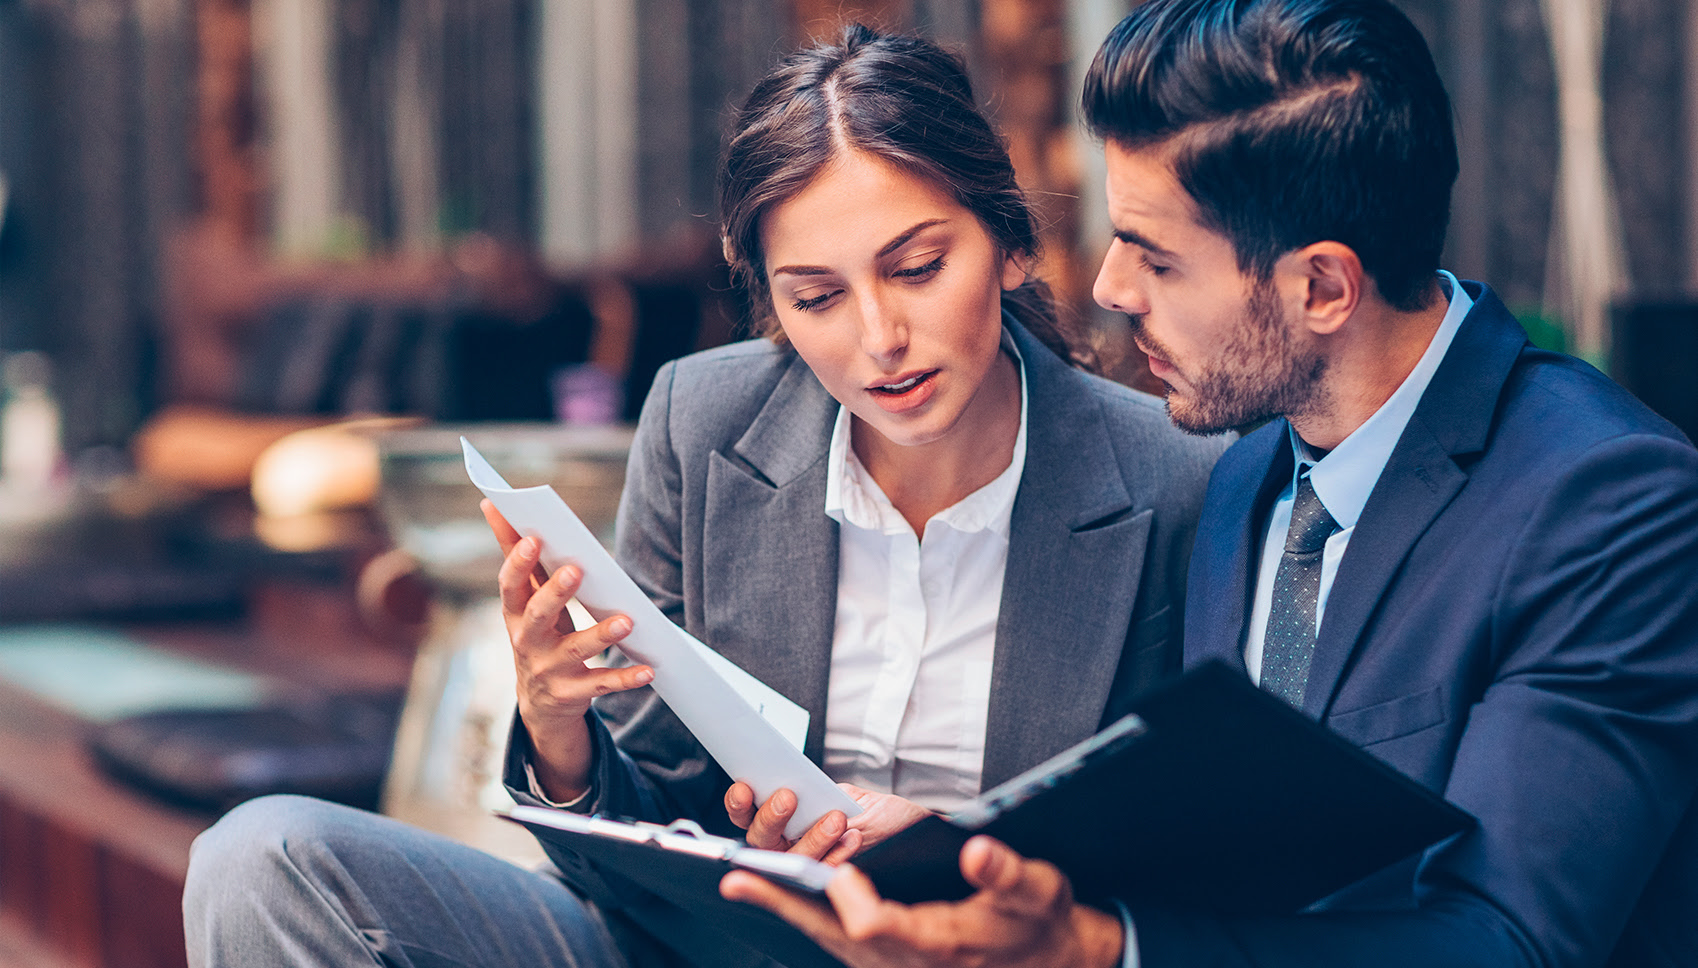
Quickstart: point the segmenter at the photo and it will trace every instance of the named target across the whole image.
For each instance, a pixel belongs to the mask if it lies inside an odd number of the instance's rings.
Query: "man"
[[[1474,814],[1479,826],[1289,917],[1234,918],[1180,910],[1100,911],[1073,903],[1064,876],[982,837],[963,850],[962,870],[981,891],[963,903],[907,907],[884,901],[851,869],[832,882],[829,907],[800,900],[748,874],[729,875],[721,890],[781,913],[851,964],[1250,965],[1693,965],[1698,955],[1698,452],[1675,430],[1583,362],[1535,349],[1490,289],[1437,270],[1457,162],[1448,101],[1421,35],[1385,0],[1150,0],[1113,30],[1088,74],[1083,107],[1106,148],[1108,201],[1116,236],[1095,288],[1099,303],[1128,315],[1179,426],[1205,434],[1273,418],[1226,453],[1212,477],[1192,563],[1185,637],[1186,665],[1221,657],[1342,735]]]

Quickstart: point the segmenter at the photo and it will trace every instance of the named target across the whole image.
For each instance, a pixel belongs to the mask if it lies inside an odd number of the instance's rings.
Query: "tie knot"
[[[1328,538],[1340,528],[1316,494],[1308,474],[1303,474],[1299,480],[1285,547],[1287,553],[1310,553],[1322,550]]]

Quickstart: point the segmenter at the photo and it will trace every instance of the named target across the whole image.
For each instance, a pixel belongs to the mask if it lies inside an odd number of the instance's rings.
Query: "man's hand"
[[[531,739],[538,782],[552,800],[573,800],[586,790],[591,768],[592,745],[585,715],[594,697],[645,685],[654,677],[650,667],[590,668],[584,662],[624,638],[632,628],[629,618],[614,615],[586,629],[577,631],[565,606],[577,591],[583,573],[574,566],[561,567],[551,578],[540,565],[540,544],[535,537],[521,538],[487,499],[480,506],[505,555],[498,579],[504,619],[513,648],[517,679],[518,712]]]
[[[731,872],[721,882],[721,894],[728,899],[756,904],[787,920],[851,968],[1028,968],[1111,968],[1119,963],[1124,938],[1118,918],[1074,902],[1069,882],[1052,864],[1025,859],[997,841],[981,836],[969,841],[961,853],[962,874],[978,892],[960,903],[933,902],[908,906],[881,899],[866,876],[845,865],[826,888],[830,905],[806,899],[747,872]]]
[[[732,822],[745,830],[747,843],[758,848],[799,853],[832,865],[840,864],[861,850],[885,839],[928,815],[930,811],[901,797],[869,791],[850,784],[837,784],[862,807],[862,813],[846,821],[842,812],[833,811],[824,816],[793,843],[784,836],[785,826],[796,808],[796,798],[791,791],[781,789],[757,808],[752,787],[740,781],[729,788],[725,797],[726,810]]]

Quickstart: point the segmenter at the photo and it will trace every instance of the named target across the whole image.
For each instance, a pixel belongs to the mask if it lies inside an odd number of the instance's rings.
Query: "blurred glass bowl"
[[[606,547],[611,547],[616,513],[633,432],[630,427],[533,424],[480,424],[385,431],[374,435],[380,451],[381,482],[377,507],[395,545],[414,557],[440,592],[473,596],[493,596],[500,551],[478,509],[481,496],[466,475],[459,439],[463,434],[515,488],[550,483]]]

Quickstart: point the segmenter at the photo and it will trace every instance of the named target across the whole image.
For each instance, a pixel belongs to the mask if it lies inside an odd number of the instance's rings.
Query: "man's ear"
[[[1359,256],[1349,247],[1337,242],[1321,241],[1298,249],[1281,258],[1274,269],[1279,290],[1298,307],[1305,328],[1318,335],[1329,335],[1338,331],[1356,311],[1364,296],[1364,288],[1368,283]]]
[[[1024,283],[1029,277],[1032,267],[1032,255],[1024,253],[1011,252],[1005,253],[1001,276],[1001,288],[1005,291],[1012,291]]]

